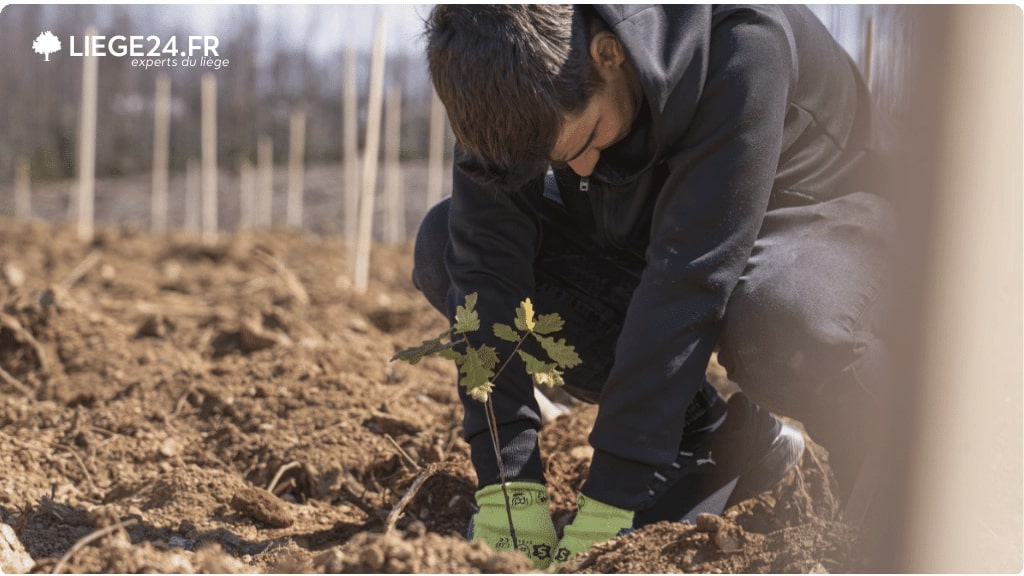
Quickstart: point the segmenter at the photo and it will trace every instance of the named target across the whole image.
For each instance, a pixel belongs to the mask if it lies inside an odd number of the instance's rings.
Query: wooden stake
[[[14,170],[14,215],[16,219],[23,220],[27,220],[31,218],[30,166],[28,158],[24,156],[19,156],[15,159]]]
[[[286,216],[287,225],[293,228],[302,229],[303,219],[304,157],[306,116],[304,111],[296,111],[291,115],[290,124],[289,159]]]
[[[356,242],[358,220],[359,188],[358,144],[357,116],[358,108],[354,49],[350,45],[344,52],[343,87],[343,120],[344,204],[344,230],[350,262]]]
[[[240,195],[239,199],[240,203],[239,220],[238,230],[248,230],[254,228],[256,203],[255,192],[255,182],[256,178],[253,166],[251,162],[248,158],[243,156],[239,162],[239,178],[240,182],[239,189]]]
[[[400,158],[401,120],[401,108],[402,98],[400,84],[390,88],[387,100],[387,112],[385,118],[385,191],[386,213],[385,240],[393,244],[403,244],[406,240],[405,217],[405,207]]]
[[[170,133],[170,78],[165,72],[156,77],[156,88],[154,108],[154,132],[151,213],[151,231],[155,234],[162,234],[166,232],[167,228],[169,165]]]
[[[864,78],[870,92],[873,88],[873,62],[874,26],[874,17],[868,17],[867,22],[865,45]]]
[[[186,165],[185,208],[184,227],[187,232],[196,233],[200,232],[200,211],[201,197],[200,164],[198,159],[194,158],[189,158]]]
[[[264,228],[270,228],[272,224],[273,190],[273,142],[271,137],[267,135],[261,135],[258,142],[257,159],[258,171],[257,194],[257,225]]]
[[[366,141],[363,159],[362,183],[359,204],[359,217],[354,266],[354,286],[357,293],[365,293],[368,287],[368,283],[377,168],[380,142],[380,130],[382,110],[385,45],[383,14],[379,14],[376,21],[375,32],[375,40],[371,66],[371,77],[367,120]]]
[[[202,182],[201,190],[202,200],[202,239],[205,244],[216,242],[218,230],[217,177],[217,164],[216,87],[216,77],[211,73],[205,73],[202,78],[201,94]]]
[[[426,202],[428,210],[441,200],[442,195],[444,154],[444,144],[446,128],[446,116],[444,107],[436,92],[432,91],[430,130],[428,182]]]
[[[83,72],[78,154],[79,158],[78,211],[78,239],[84,242],[91,242],[93,238],[94,223],[95,159],[97,112],[98,58],[96,55],[83,56]],[[96,28],[90,25],[85,32],[87,37],[96,35]]]

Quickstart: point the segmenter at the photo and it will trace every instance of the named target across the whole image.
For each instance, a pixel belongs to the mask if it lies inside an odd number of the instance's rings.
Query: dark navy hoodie
[[[593,175],[581,187],[581,179],[566,168],[555,172],[565,206],[585,235],[603,249],[636,259],[642,272],[616,346],[615,363],[603,388],[597,420],[589,438],[595,452],[584,493],[600,501],[631,510],[643,504],[654,471],[670,464],[677,455],[686,409],[702,382],[730,296],[746,264],[767,210],[818,202],[867,188],[876,148],[870,96],[852,60],[808,8],[800,6],[625,6],[594,6],[623,45],[638,74],[646,100],[629,135],[603,152]],[[543,232],[537,212],[543,189],[541,180],[514,193],[502,193],[477,183],[455,169],[450,216],[450,240],[445,260],[452,282],[448,298],[449,316],[468,294],[476,292],[482,326],[508,322],[517,305],[534,291],[534,265]],[[496,382],[493,397],[509,479],[544,481],[536,435],[540,422],[531,382],[516,357]],[[467,398],[460,386],[465,412],[464,431],[481,486],[499,481],[482,404]],[[473,341],[492,344],[504,359],[511,353],[510,345],[481,330]]]

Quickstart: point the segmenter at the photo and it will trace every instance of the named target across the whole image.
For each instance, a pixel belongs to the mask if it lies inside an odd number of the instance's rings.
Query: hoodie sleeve
[[[595,449],[590,475],[582,491],[601,502],[633,510],[644,504],[653,472],[675,460],[683,429],[685,409],[703,381],[705,369],[718,337],[728,298],[746,265],[765,213],[778,163],[794,56],[785,26],[760,11],[737,11],[713,20],[707,50],[707,75],[690,124],[665,157],[670,173],[655,204],[646,268],[631,301],[616,351],[616,361],[606,385],[590,440]],[[671,123],[673,105],[691,106],[670,96],[661,120]]]
[[[534,266],[540,234],[536,207],[543,194],[543,180],[538,181],[515,193],[499,192],[477,183],[455,167],[449,221],[449,242],[446,254],[446,264],[451,280],[447,305],[449,320],[453,322],[457,305],[463,305],[466,295],[478,293],[477,311],[481,321],[481,330],[467,336],[473,346],[485,343],[497,349],[499,358],[506,359],[512,355],[513,345],[493,336],[491,326],[497,322],[512,324],[517,305],[534,291]],[[526,374],[520,359],[515,355],[495,383],[492,395],[502,448],[502,458],[508,479],[543,481],[543,471],[537,441],[540,418],[531,380]],[[499,475],[483,404],[468,397],[463,386],[458,387],[464,410],[464,438],[470,443],[472,460],[481,486],[498,482]]]

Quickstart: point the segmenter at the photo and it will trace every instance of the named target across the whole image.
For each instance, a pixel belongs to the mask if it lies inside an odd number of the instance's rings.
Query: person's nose
[[[570,167],[578,176],[587,177],[591,175],[600,157],[600,151],[596,149],[591,149],[568,163]]]

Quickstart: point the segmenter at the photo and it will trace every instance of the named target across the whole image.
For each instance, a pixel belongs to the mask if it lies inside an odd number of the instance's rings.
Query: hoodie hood
[[[611,184],[626,184],[663,159],[670,144],[682,138],[696,109],[707,73],[708,53],[712,15],[711,6],[617,5],[601,5],[593,7],[622,43],[636,71],[646,101],[628,136],[604,152],[594,172],[598,177]],[[664,117],[671,103],[671,118]]]

